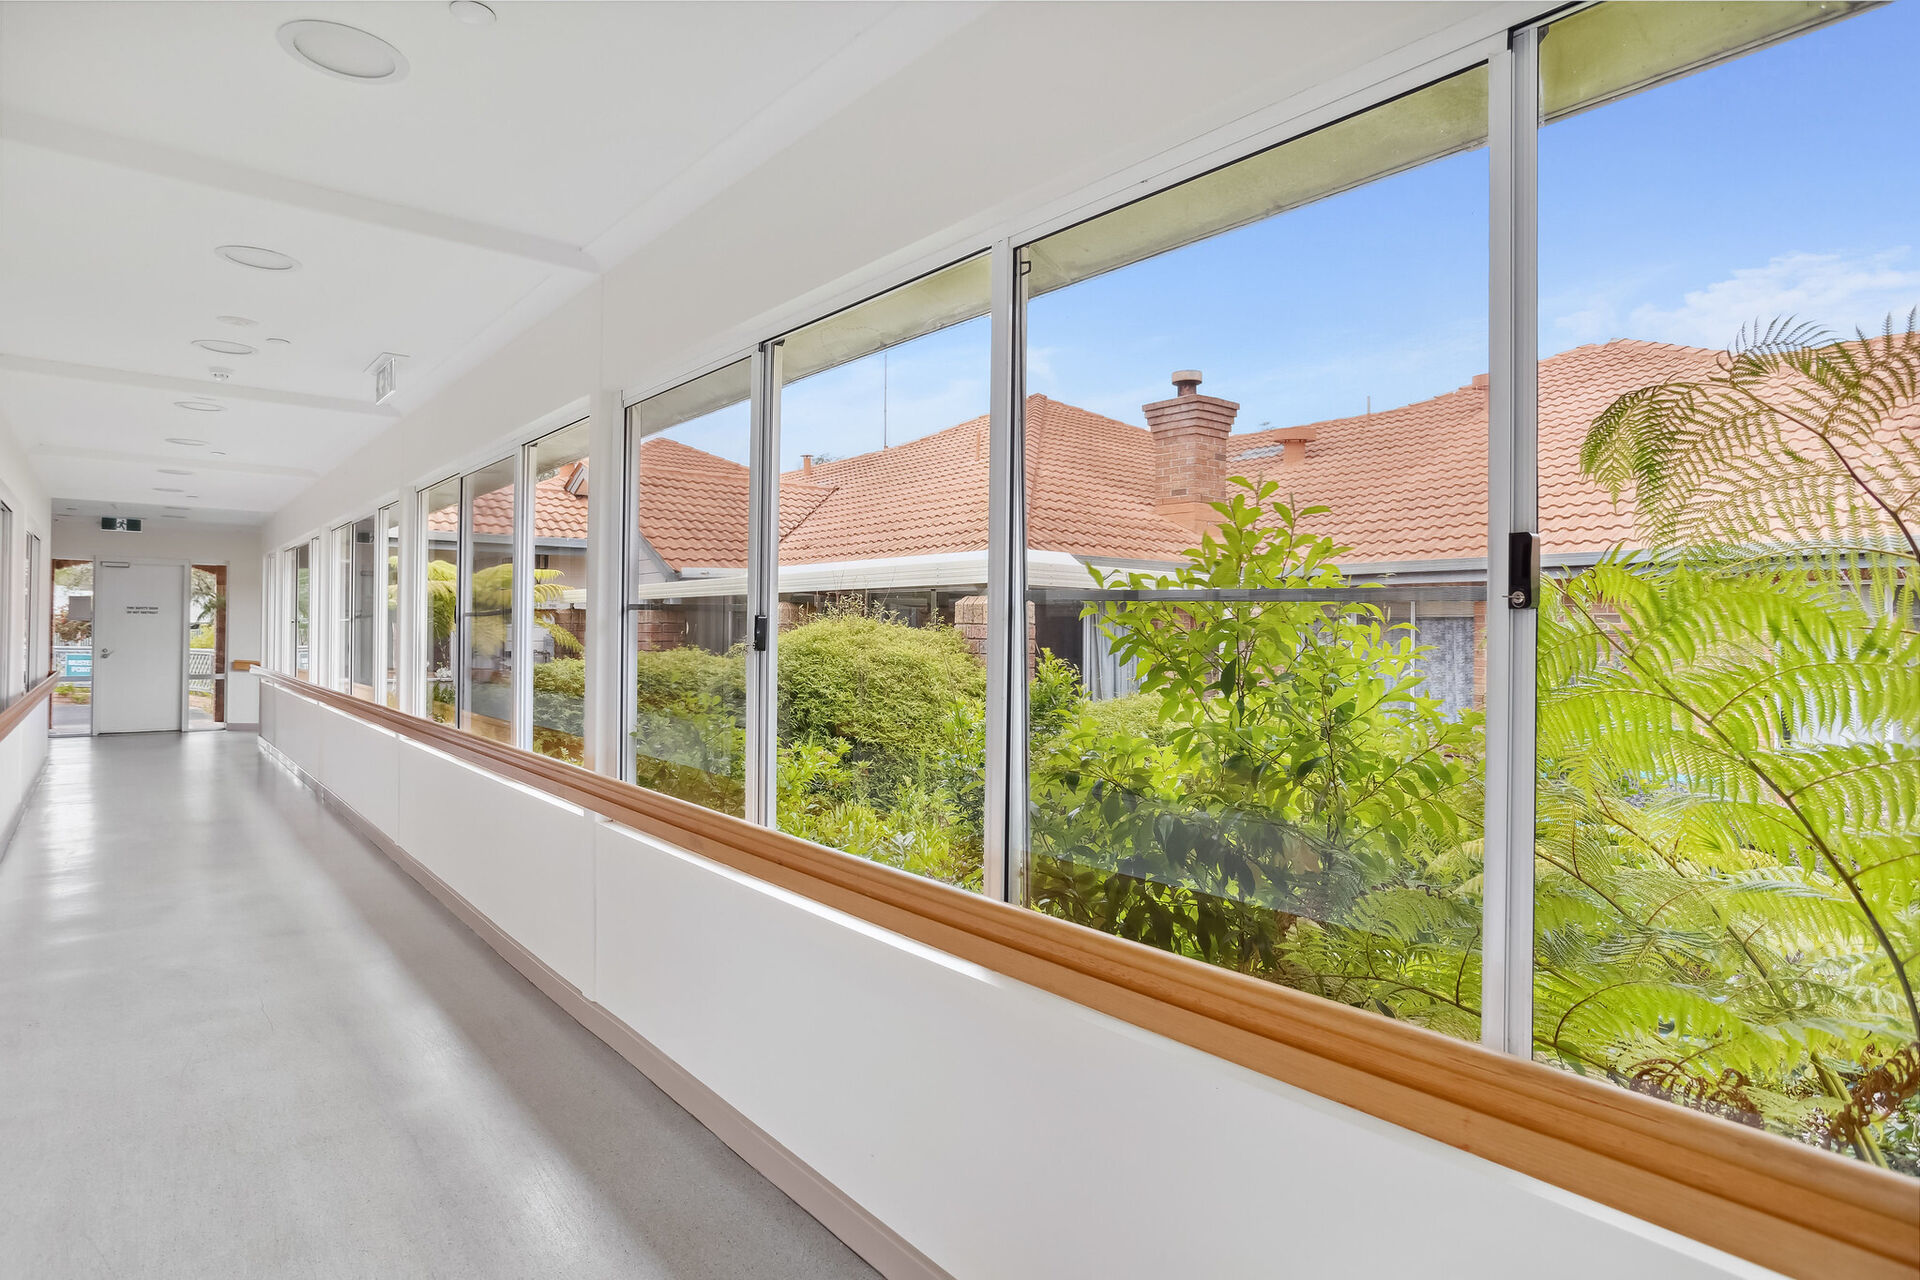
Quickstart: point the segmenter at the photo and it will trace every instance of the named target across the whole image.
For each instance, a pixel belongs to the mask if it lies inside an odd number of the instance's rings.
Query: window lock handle
[[[1509,608],[1517,610],[1536,608],[1539,570],[1539,543],[1536,535],[1526,531],[1514,531],[1509,534],[1507,601]]]

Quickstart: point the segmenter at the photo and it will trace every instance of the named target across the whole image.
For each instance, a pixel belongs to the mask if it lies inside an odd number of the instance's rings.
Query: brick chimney
[[[1202,377],[1197,370],[1181,370],[1171,375],[1177,394],[1172,398],[1142,406],[1153,440],[1156,465],[1156,511],[1164,517],[1197,532],[1216,524],[1218,517],[1207,504],[1225,498],[1227,440],[1239,408],[1237,403],[1197,393]]]

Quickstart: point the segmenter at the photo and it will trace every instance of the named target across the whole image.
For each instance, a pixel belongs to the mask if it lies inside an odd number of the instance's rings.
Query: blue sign
[[[70,652],[63,655],[63,676],[67,678],[90,679],[91,675],[92,654],[88,652],[74,653]]]

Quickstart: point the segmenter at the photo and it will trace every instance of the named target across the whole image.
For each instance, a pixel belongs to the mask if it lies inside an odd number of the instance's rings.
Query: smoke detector
[[[408,357],[398,353],[382,352],[368,367],[367,372],[371,374],[374,382],[373,393],[374,403],[383,404],[397,393],[397,362]]]

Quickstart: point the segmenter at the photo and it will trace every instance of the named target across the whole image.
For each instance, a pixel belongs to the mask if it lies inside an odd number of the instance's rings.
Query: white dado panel
[[[842,1193],[959,1280],[1075,1276],[1472,1276],[1477,1280],[1534,1280],[1547,1264],[1569,1280],[1753,1280],[1773,1274],[1501,1167],[891,934],[279,690],[263,709],[263,728],[290,755],[306,749],[321,783],[377,825],[390,743],[397,844],[508,934]]]
[[[1557,1276],[1684,1280],[1769,1274],[1501,1167],[922,946],[615,825],[602,823],[598,841],[598,1001],[826,1179],[957,1277],[1406,1276],[1534,1280],[1550,1260]]]
[[[323,772],[327,789],[390,839],[399,838],[399,738],[395,734],[332,709],[320,707],[320,724]]]
[[[582,810],[407,741],[398,745],[399,844],[497,925],[591,999],[593,992],[593,898],[592,819]]]

